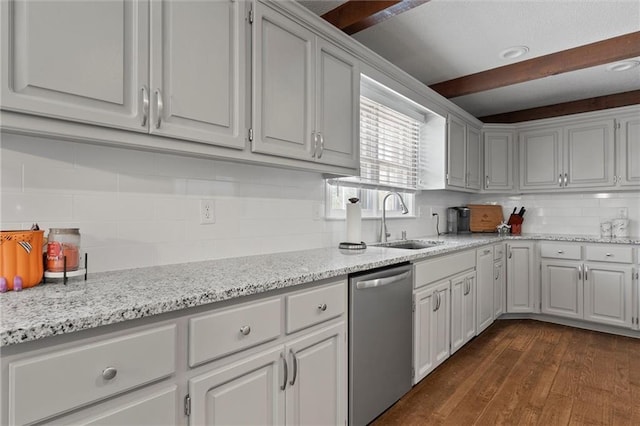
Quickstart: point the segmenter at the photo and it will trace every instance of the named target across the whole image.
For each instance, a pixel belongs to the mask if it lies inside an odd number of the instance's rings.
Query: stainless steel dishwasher
[[[411,265],[407,264],[350,276],[349,283],[349,424],[354,426],[365,425],[370,422],[392,405],[412,387],[412,269]]]

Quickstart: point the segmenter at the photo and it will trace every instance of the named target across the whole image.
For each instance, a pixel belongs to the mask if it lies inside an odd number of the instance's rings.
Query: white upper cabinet
[[[358,168],[358,146],[359,74],[356,60],[344,51],[323,40],[307,28],[259,2],[255,2],[253,30],[253,60],[254,64],[253,103],[254,138],[252,151],[333,165]]]
[[[614,183],[614,119],[580,122],[562,127],[542,127],[530,130],[521,131],[519,137],[520,165],[520,189],[524,191],[529,190],[613,187]]]
[[[467,180],[466,187],[470,189],[480,190],[482,185],[481,180],[481,142],[480,131],[471,127],[467,127],[466,161],[466,166]]]
[[[616,180],[618,185],[623,186],[640,186],[640,116],[636,113],[635,115],[621,118],[617,124],[618,129],[617,146],[617,175]]]
[[[484,189],[488,191],[509,191],[514,189],[513,180],[513,132],[509,131],[495,131],[485,131],[484,136]]]
[[[535,189],[545,189],[562,187],[562,159],[561,154],[562,132],[560,128],[549,128],[545,129],[520,132],[519,137],[520,169],[520,190]]]
[[[149,94],[150,133],[243,149],[245,138],[245,95],[246,79],[244,8],[241,1],[178,1],[165,0],[151,2],[151,60]]]
[[[245,67],[244,4],[233,1],[108,1],[74,2],[56,1],[45,2],[2,2],[3,109],[98,125],[138,131],[228,147],[243,148],[245,137]]]
[[[614,120],[602,120],[580,123],[564,127],[565,140],[564,149],[564,187],[571,188],[614,186]]]
[[[481,187],[480,137],[480,131],[470,126],[465,122],[456,116],[450,114],[447,121],[447,187],[453,189],[460,188],[472,190],[479,190]]]
[[[142,108],[143,88],[148,82],[149,38],[149,4],[145,1],[130,1],[122,0],[81,2],[59,1],[23,1],[8,0],[0,2],[2,36],[2,109],[86,123],[146,132]]]

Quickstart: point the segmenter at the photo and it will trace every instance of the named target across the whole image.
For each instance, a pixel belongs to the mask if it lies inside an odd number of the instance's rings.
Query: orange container
[[[33,287],[41,282],[43,275],[43,242],[44,230],[31,230],[27,231],[0,231],[0,276],[6,278],[9,290],[13,290],[14,278],[19,275],[23,281],[23,288]]]

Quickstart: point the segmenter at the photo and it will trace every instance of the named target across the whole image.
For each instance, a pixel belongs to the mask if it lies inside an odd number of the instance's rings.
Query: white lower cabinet
[[[632,328],[632,267],[628,266],[585,263],[584,268],[584,319],[595,322]]]
[[[451,279],[451,355],[476,336],[476,273],[473,271],[462,274]]]
[[[494,278],[493,274],[494,262],[494,252],[493,247],[488,246],[476,250],[476,271],[477,279],[476,304],[477,308],[476,313],[476,333],[479,334],[492,324],[494,320]]]
[[[415,308],[414,319],[414,383],[418,382],[449,357],[450,353],[450,291],[451,287],[449,279],[431,285],[414,295]]]
[[[542,313],[633,329],[635,322],[633,296],[633,285],[632,248],[623,246],[589,245],[584,247],[584,256],[582,246],[574,244],[541,243],[541,265]]]
[[[514,241],[507,244],[507,313],[528,313],[537,312],[539,306],[537,296],[538,276],[537,272],[538,268],[536,262],[535,243],[531,242]]]
[[[345,322],[341,322],[285,345],[281,345],[196,377],[189,381],[189,393],[191,400],[190,425],[258,424],[263,425],[290,424],[345,424],[346,402],[345,341]]]

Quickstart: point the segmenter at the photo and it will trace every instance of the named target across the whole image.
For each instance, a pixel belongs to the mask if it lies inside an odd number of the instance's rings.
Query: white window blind
[[[361,114],[360,121],[360,163],[361,171],[360,176],[362,183],[400,188],[413,189],[417,187],[419,141],[422,122],[362,95],[360,101]]]

